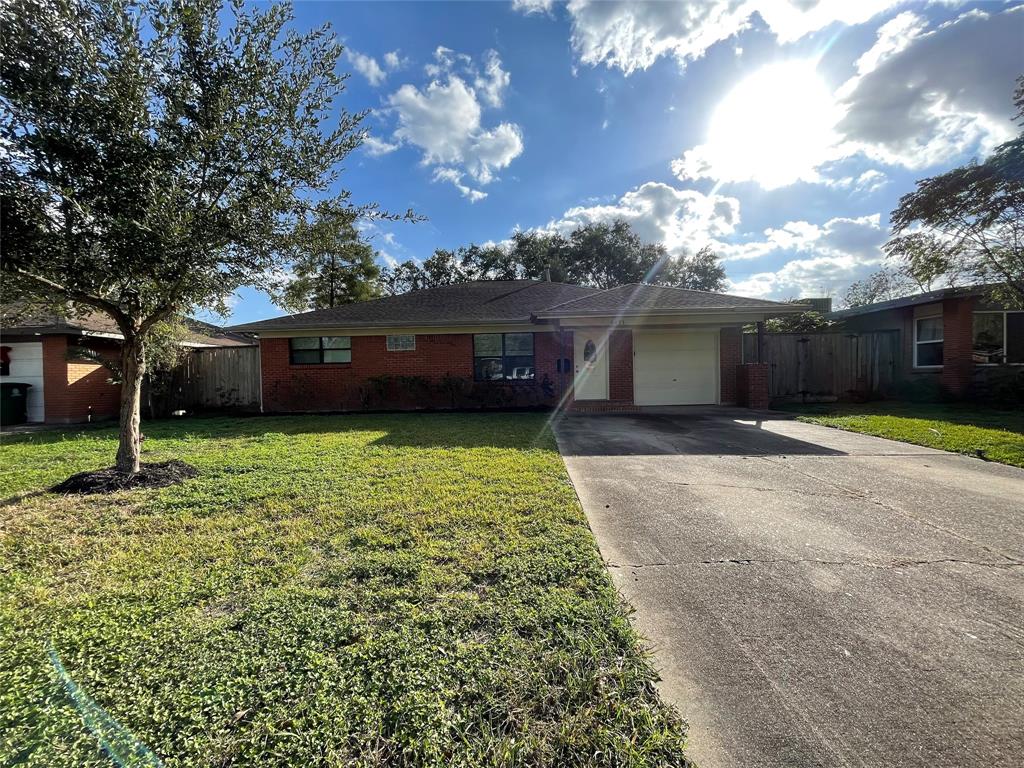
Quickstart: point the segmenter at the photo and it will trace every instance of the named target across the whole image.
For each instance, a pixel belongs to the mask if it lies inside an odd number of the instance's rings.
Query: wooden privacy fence
[[[158,415],[167,415],[174,410],[258,410],[260,401],[259,347],[225,347],[197,349],[187,355],[184,361],[166,380],[150,386],[150,408]]]
[[[879,331],[853,334],[838,332],[808,333],[771,333],[764,336],[763,361],[769,365],[769,394],[773,399],[806,401],[840,399],[862,399],[894,395],[898,381],[901,356],[899,331]],[[743,361],[757,362],[757,334],[743,334]]]

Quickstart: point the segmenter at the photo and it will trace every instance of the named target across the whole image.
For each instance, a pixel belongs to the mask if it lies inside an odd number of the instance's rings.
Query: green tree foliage
[[[834,324],[822,314],[815,310],[809,310],[798,314],[783,315],[766,320],[764,326],[766,331],[772,333],[808,333],[826,330]],[[795,304],[801,304],[801,299],[788,299],[784,303]],[[754,327],[749,327],[747,331],[753,331]]]
[[[894,238],[885,246],[889,254],[903,260],[911,270],[924,275],[968,280],[978,283],[1001,284],[994,291],[1001,300],[1024,307],[1024,134],[1023,130],[1017,137],[997,147],[989,158],[980,163],[976,162],[918,182],[916,190],[902,197],[892,216]],[[1020,76],[1014,96],[1018,122],[1024,127],[1024,76]],[[932,237],[932,241],[922,241],[920,237]]]
[[[128,473],[139,469],[139,398],[148,342],[157,324],[201,306],[223,307],[223,299],[242,284],[270,288],[271,277],[288,255],[296,225],[308,217],[313,200],[341,211],[353,207],[347,190],[334,194],[341,161],[362,141],[361,114],[351,114],[336,104],[346,79],[337,69],[342,48],[327,26],[303,34],[289,28],[293,13],[288,5],[250,6],[222,0],[11,0],[0,7],[0,195],[5,293],[96,308],[112,317],[123,334],[121,431],[116,467]],[[383,216],[371,205],[363,213]]]
[[[578,228],[567,236],[556,233],[532,231],[515,233],[507,245],[469,246],[452,251],[439,250],[421,266],[410,260],[386,271],[382,278],[383,291],[391,294],[478,279],[547,279],[606,289],[630,283],[645,283],[719,292],[724,287],[725,273],[716,254],[707,246],[690,258],[672,258],[662,244],[644,243],[627,222],[619,220],[611,223],[588,224]]]
[[[911,277],[901,270],[894,269],[890,267],[884,267],[862,280],[854,282],[849,286],[842,299],[843,306],[847,308],[858,307],[898,298],[918,292],[919,286]]]
[[[272,294],[274,301],[286,311],[295,312],[327,308],[372,298],[378,294],[378,281],[380,271],[375,262],[377,254],[369,243],[363,240],[354,225],[354,217],[348,213],[340,214],[329,210],[325,213],[316,213],[310,221],[302,221],[296,229],[294,253],[290,260],[290,268]]]

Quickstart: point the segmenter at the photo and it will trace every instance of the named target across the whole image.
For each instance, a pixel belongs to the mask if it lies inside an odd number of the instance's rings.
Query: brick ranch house
[[[634,284],[607,290],[550,282],[519,280],[468,282],[235,326],[227,330],[259,334],[261,362],[261,395],[263,412],[341,411],[380,408],[563,406],[579,410],[607,410],[659,405],[732,404],[767,407],[767,366],[741,363],[741,331],[744,324],[759,323],[771,316],[802,311],[803,307],[707,292]]]
[[[111,372],[105,367],[88,358],[74,359],[74,348],[87,348],[102,356],[117,359],[120,355],[121,336],[114,321],[100,313],[85,313],[79,316],[44,315],[7,321],[8,311],[3,309],[4,320],[0,340],[0,382],[30,383],[27,406],[27,421],[31,423],[77,423],[118,417],[120,386],[110,383]],[[240,335],[224,333],[212,325],[189,319],[190,333],[183,345],[193,348],[254,345],[252,339]]]
[[[969,286],[943,289],[831,313],[826,317],[842,322],[843,331],[898,331],[900,335],[900,377],[905,384],[939,390],[951,397],[980,396],[991,389],[995,377],[1008,374],[1015,379],[1024,379],[1024,311],[1014,311],[989,299],[990,286]]]

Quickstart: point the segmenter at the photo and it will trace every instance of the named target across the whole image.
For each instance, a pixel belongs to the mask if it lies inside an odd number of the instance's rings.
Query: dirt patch
[[[108,493],[139,488],[155,488],[169,486],[197,476],[200,472],[194,467],[177,459],[164,462],[142,464],[138,473],[132,474],[125,474],[112,467],[106,469],[79,473],[50,488],[51,492],[65,494],[93,494]]]

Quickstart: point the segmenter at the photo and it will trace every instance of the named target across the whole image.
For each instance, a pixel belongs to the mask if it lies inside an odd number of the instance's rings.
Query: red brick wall
[[[614,402],[632,404],[634,400],[633,361],[633,345],[632,330],[615,330],[610,334],[609,345],[609,400]]]
[[[737,371],[741,361],[742,352],[741,347],[742,342],[741,329],[737,327],[725,327],[720,330],[720,347],[719,351],[720,371],[720,403],[725,404],[736,404],[738,399],[737,394]]]
[[[291,365],[289,359],[289,341],[286,337],[261,339],[261,368],[264,411],[273,412],[342,410],[357,410],[368,407],[369,380],[379,377],[419,377],[432,384],[439,384],[448,377],[462,378],[470,387],[473,381],[473,334],[417,334],[415,351],[387,352],[385,336],[351,336],[352,362],[348,364]],[[556,333],[534,333],[535,385],[512,383],[506,385],[510,397],[522,395],[527,387],[538,390],[545,381],[551,394],[536,395],[551,404],[558,398],[556,365],[560,352]],[[399,407],[444,406],[444,400],[433,401],[425,394],[418,398],[412,393],[410,402]]]
[[[972,357],[973,339],[973,321],[974,297],[947,299],[943,300],[943,367],[941,375],[942,389],[954,398],[966,395],[971,383],[974,366]]]
[[[69,336],[43,336],[44,416],[46,422],[57,423],[71,423],[83,421],[117,417],[119,409],[120,386],[108,383],[112,373],[103,366],[88,361],[67,361],[66,355],[69,344]],[[87,345],[103,354],[113,357],[120,355],[119,343],[111,341],[89,340],[84,343],[72,338],[71,345]]]
[[[756,409],[767,409],[770,403],[769,392],[769,365],[765,363],[748,363],[733,367],[736,373],[737,399],[738,404],[745,407]]]

